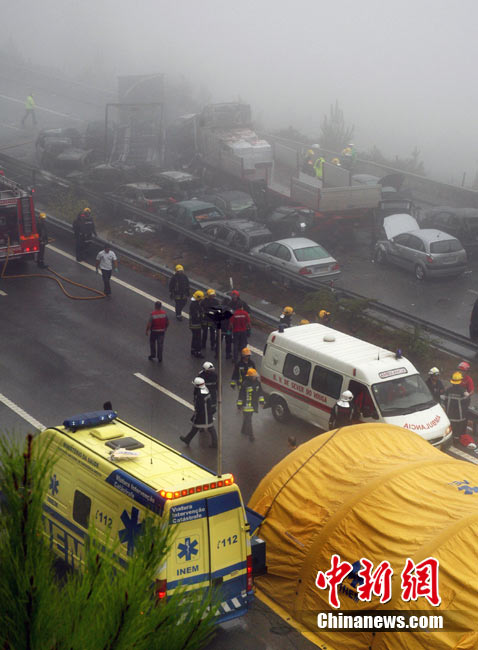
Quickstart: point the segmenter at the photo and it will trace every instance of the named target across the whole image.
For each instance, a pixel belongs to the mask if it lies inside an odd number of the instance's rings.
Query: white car
[[[329,281],[335,280],[341,273],[339,265],[335,259],[318,243],[308,238],[295,237],[293,238],[283,239],[253,248],[250,252],[251,255],[264,261],[266,268],[286,270],[308,278]]]

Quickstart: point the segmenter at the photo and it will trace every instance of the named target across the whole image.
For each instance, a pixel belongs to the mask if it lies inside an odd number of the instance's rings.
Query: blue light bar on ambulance
[[[63,421],[63,426],[74,431],[80,428],[94,427],[95,426],[108,423],[117,418],[117,413],[112,410],[102,410],[100,411],[91,412],[75,415]]]

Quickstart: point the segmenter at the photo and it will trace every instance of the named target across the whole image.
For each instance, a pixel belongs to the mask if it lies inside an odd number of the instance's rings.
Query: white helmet
[[[193,381],[193,385],[199,388],[202,388],[204,385],[205,387],[205,381],[204,379],[200,377],[196,377]]]
[[[319,150],[320,149],[320,145],[318,144],[313,144],[312,146],[311,144],[311,149],[315,150]]]
[[[209,370],[214,369],[214,364],[208,361],[207,361],[205,362],[204,362],[203,366],[202,366],[205,371]]]
[[[347,390],[341,394],[340,398],[337,402],[338,405],[342,407],[348,408],[350,407],[350,403],[353,399],[353,395],[351,391]]]
[[[428,372],[429,375],[439,375],[440,373],[439,369],[436,367],[432,367]]]

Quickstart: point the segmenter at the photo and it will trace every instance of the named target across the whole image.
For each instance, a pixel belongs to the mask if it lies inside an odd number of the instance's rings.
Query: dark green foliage
[[[69,572],[61,582],[53,569],[53,556],[42,534],[42,504],[54,464],[40,438],[27,437],[24,452],[11,440],[0,440],[0,490],[4,497],[0,514],[0,645],[3,650],[141,650],[197,650],[210,639],[213,628],[211,599],[177,590],[167,602],[158,602],[154,595],[154,575],[164,561],[176,531],[168,526],[158,526],[156,521],[145,519],[143,527],[144,534],[137,538],[134,551],[125,569],[119,569],[116,560],[120,547],[111,540],[100,540],[94,529],[90,529],[84,552],[84,571]]]

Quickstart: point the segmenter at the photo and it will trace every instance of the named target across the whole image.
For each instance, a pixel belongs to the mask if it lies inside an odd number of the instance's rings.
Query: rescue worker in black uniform
[[[194,390],[194,413],[191,419],[192,423],[192,427],[189,433],[185,436],[179,436],[180,440],[188,446],[199,430],[203,429],[209,431],[211,438],[210,448],[217,448],[217,434],[214,425],[214,416],[212,406],[212,399],[209,391],[205,384],[205,380],[201,377],[197,377],[193,380]]]
[[[45,248],[48,243],[48,233],[46,221],[46,213],[40,212],[39,216],[39,220],[37,224],[37,228],[39,237],[39,250],[37,256],[37,265],[41,268],[48,268],[44,261]]]
[[[279,326],[282,330],[288,328],[292,326],[292,318],[294,311],[291,306],[285,306],[283,311],[279,318]]]
[[[76,258],[79,262],[83,261],[86,251],[87,244],[91,242],[93,236],[97,236],[95,225],[92,217],[90,208],[86,207],[79,213],[73,223],[73,228],[75,240]]]
[[[462,384],[463,376],[461,372],[454,372],[450,381],[451,385],[444,391],[444,405],[445,411],[450,421],[454,440],[459,441],[461,435],[466,434],[467,420],[467,413],[470,401],[470,398],[465,395],[466,391],[466,387]]]
[[[256,368],[253,359],[252,361],[251,353],[249,348],[246,347],[241,350],[241,356],[239,360],[235,363],[230,383],[231,388],[236,389],[236,384],[240,391],[247,372],[251,368]]]
[[[439,377],[440,372],[437,367],[432,367],[428,373],[429,376],[426,383],[436,403],[440,404],[441,400],[440,398],[445,392],[444,386],[442,382]]]
[[[175,306],[176,318],[179,322],[183,320],[182,311],[188,300],[190,293],[189,279],[184,272],[184,267],[180,264],[175,265],[175,272],[172,276],[169,283],[169,291],[171,299],[175,299]]]
[[[247,303],[240,298],[240,293],[236,290],[232,290],[229,297],[226,297],[223,302],[223,308],[230,310],[233,315],[235,310],[241,308],[250,313],[250,309]],[[230,319],[223,321],[222,327],[223,335],[225,340],[226,348],[226,359],[232,359],[232,325]]]
[[[217,408],[217,394],[218,376],[213,363],[207,361],[203,363],[202,369],[197,376],[205,380],[205,384],[209,391],[211,395],[211,400],[213,409],[213,413],[215,413]]]
[[[203,310],[202,335],[201,349],[205,349],[207,344],[208,332],[210,339],[210,347],[211,351],[216,351],[216,346],[217,330],[216,323],[208,316],[208,312],[211,308],[219,306],[219,300],[217,299],[215,290],[211,288],[207,290],[206,295],[201,305]]]
[[[191,331],[192,338],[191,339],[191,355],[192,355],[198,358],[204,358],[201,352],[201,337],[203,314],[201,303],[204,298],[204,292],[198,289],[193,295],[190,302],[189,313],[189,327]]]
[[[341,394],[340,398],[336,403],[332,409],[329,421],[329,430],[335,429],[352,424],[353,422],[353,410],[351,403],[353,399],[353,395],[351,391],[347,390]]]
[[[248,435],[250,440],[254,440],[252,425],[252,418],[253,414],[258,412],[259,403],[264,407],[265,401],[265,397],[259,379],[257,371],[251,367],[247,372],[239,393],[237,403],[237,408],[243,412],[243,420],[241,433]]]

